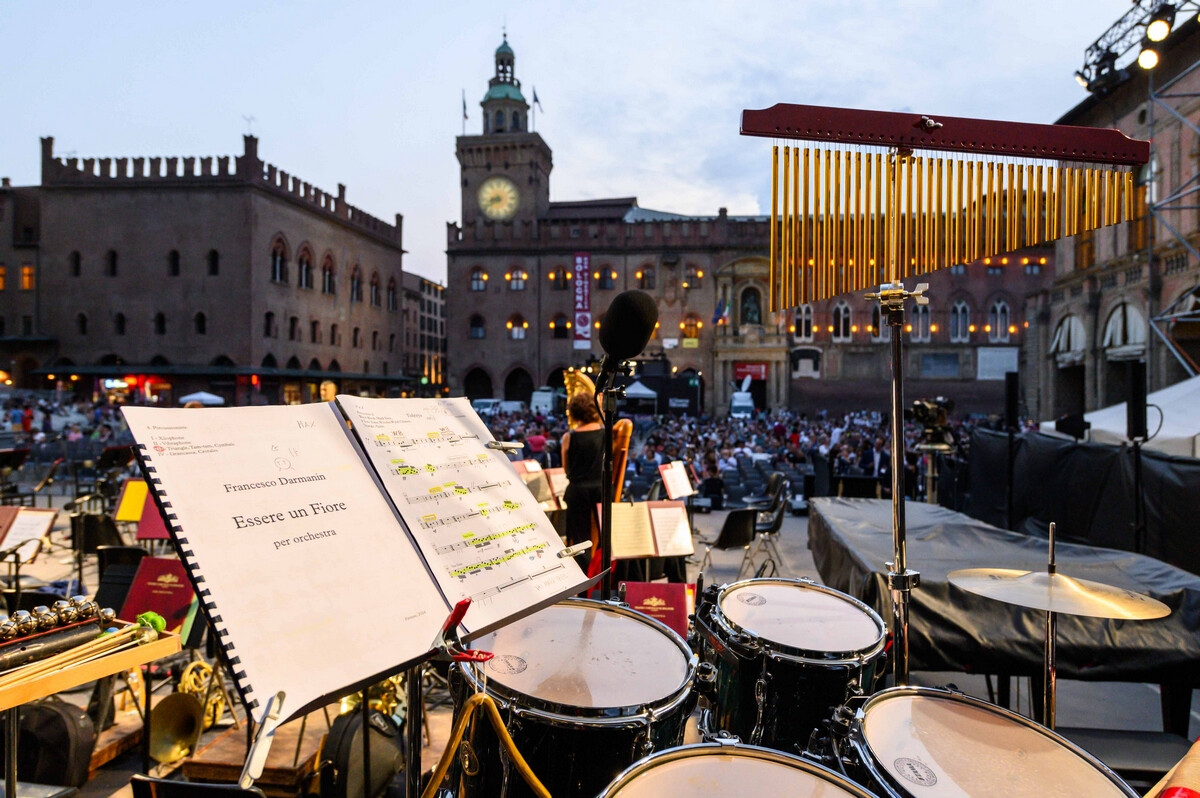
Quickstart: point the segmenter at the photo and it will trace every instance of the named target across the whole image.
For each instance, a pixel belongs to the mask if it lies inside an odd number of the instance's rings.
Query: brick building
[[[441,396],[445,385],[446,361],[445,314],[445,286],[413,273],[404,273],[403,278],[404,357],[403,374],[410,378],[418,396]]]
[[[42,140],[40,187],[0,188],[0,219],[7,219],[0,242],[0,359],[19,388],[73,388],[80,396],[113,392],[133,400],[169,402],[200,388],[238,404],[310,401],[319,395],[321,382],[331,381],[342,391],[398,395],[406,380],[400,375],[403,340],[400,294],[402,275],[401,216],[389,224],[347,204],[344,185],[333,196],[259,159],[257,138],[245,136],[243,155],[232,158],[56,158],[51,137]]]
[[[561,384],[562,370],[602,356],[594,333],[612,297],[627,289],[643,289],[657,300],[660,324],[644,355],[644,372],[659,376],[660,406],[694,410],[698,399],[709,413],[725,413],[734,384],[748,376],[759,407],[790,406],[800,410],[887,407],[889,392],[889,351],[870,303],[851,295],[774,315],[766,310],[768,230],[767,217],[730,216],[723,208],[713,215],[689,216],[641,208],[634,197],[566,202],[550,202],[551,148],[527,126],[529,108],[516,77],[514,52],[506,41],[495,52],[495,72],[482,103],[483,131],[456,139],[462,190],[462,222],[448,224],[447,325],[449,388],[456,394],[526,400],[536,386]],[[955,399],[961,411],[1002,412],[1004,371],[1018,368],[1025,331],[1024,298],[1050,280],[1052,250],[1042,248],[955,267],[930,276],[932,304],[914,313],[905,392],[911,397],[945,395]]]

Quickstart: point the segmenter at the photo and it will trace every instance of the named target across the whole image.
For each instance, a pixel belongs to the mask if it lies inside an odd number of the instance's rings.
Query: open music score
[[[473,603],[466,625],[474,631],[512,614],[529,601],[529,591],[549,597],[577,586],[585,578],[573,560],[555,557],[562,541],[504,454],[485,448],[492,436],[465,399],[365,399],[339,395],[338,402],[364,444],[365,450],[449,601],[470,597]]]
[[[635,503],[617,502],[612,505],[613,530],[612,541],[612,559],[637,559],[653,557],[686,556],[695,552],[685,505],[680,501],[649,501]]]

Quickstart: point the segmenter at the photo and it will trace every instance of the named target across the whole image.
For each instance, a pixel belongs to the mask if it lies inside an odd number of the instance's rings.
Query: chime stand
[[[1056,720],[1056,665],[1055,656],[1057,617],[1054,610],[1046,610],[1044,654],[1043,722],[1046,728],[1054,731]],[[1049,525],[1048,540],[1048,555],[1047,572],[1051,577],[1056,573],[1055,546],[1056,524],[1052,521]]]
[[[909,675],[909,608],[911,592],[920,582],[919,572],[908,569],[907,563],[904,491],[906,469],[903,418],[903,357],[902,336],[904,321],[904,302],[911,297],[919,304],[927,304],[929,299],[923,295],[928,286],[922,283],[912,292],[907,291],[901,282],[881,284],[878,294],[868,294],[866,299],[878,301],[891,331],[891,451],[892,467],[891,472],[892,494],[894,559],[886,564],[889,569],[887,580],[892,599],[893,673],[895,686],[907,685]]]

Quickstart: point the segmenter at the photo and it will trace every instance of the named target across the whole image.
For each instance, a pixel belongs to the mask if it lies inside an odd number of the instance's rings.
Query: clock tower
[[[462,201],[462,219],[465,227],[479,222],[535,224],[549,209],[549,174],[552,167],[551,151],[540,135],[529,130],[529,106],[522,93],[514,72],[515,56],[505,37],[495,52],[495,71],[481,105],[483,123],[481,135],[458,137],[456,152],[461,171]]]

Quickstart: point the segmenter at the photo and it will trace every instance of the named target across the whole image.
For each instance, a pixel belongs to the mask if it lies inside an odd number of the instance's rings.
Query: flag
[[[720,298],[716,306],[712,320],[712,324],[717,324],[723,315],[724,305],[724,299]]]
[[[533,92],[532,101],[535,106],[540,110],[544,110],[542,107],[536,91],[536,87],[533,87]]]
[[[462,93],[462,117],[464,121],[468,120],[468,114],[466,101],[465,96],[465,88]]]
[[[725,303],[723,311],[722,318],[725,322],[725,323],[729,323],[730,316],[731,304],[729,303]]]

